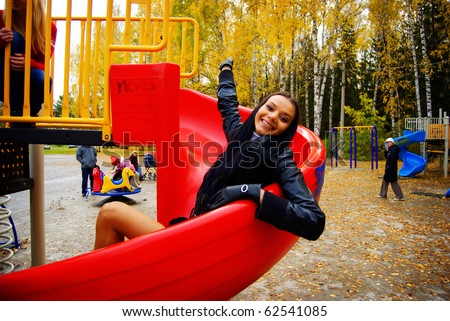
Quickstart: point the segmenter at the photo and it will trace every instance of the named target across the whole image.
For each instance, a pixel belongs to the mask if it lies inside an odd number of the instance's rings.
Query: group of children
[[[145,177],[142,173],[142,170],[138,160],[138,151],[134,150],[128,159],[124,159],[121,157],[111,156],[111,163],[113,167],[111,171],[111,176],[107,176],[97,165],[93,172],[93,192],[104,194],[112,190],[118,190],[122,192],[134,192],[135,189],[142,189],[140,182]],[[154,156],[147,152],[146,156],[154,160]],[[156,162],[154,162],[154,167],[156,167]]]

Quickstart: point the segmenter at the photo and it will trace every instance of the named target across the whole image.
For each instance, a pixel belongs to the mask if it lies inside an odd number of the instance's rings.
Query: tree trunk
[[[259,98],[257,93],[258,93],[257,83],[256,74],[257,73],[253,72],[251,78],[251,87],[252,93],[251,93],[253,101],[253,106],[257,106],[258,104],[258,100]],[[257,67],[256,58],[257,60],[256,55],[255,45],[253,48],[253,56],[252,58],[253,70],[256,70]]]
[[[308,73],[309,67],[308,69],[308,64],[306,61],[305,68],[305,111],[305,127],[310,128],[309,117],[309,79],[310,77]]]
[[[322,115],[323,109],[323,104],[325,92],[326,82],[328,76],[329,68],[329,59],[327,59],[324,69],[323,77],[322,78],[320,94],[319,99],[319,108]]]
[[[312,34],[313,42],[314,69],[314,95],[313,99],[314,103],[314,133],[319,136],[320,136],[321,123],[322,113],[319,96],[320,96],[320,81],[319,68],[318,45],[318,30],[316,20],[317,19],[313,18],[313,30]]]
[[[432,117],[432,104],[431,91],[430,68],[430,64],[427,52],[426,38],[424,25],[423,18],[423,6],[419,4],[418,14],[420,30],[421,46],[424,64],[425,83],[426,93],[427,115],[427,117]]]
[[[378,75],[376,75],[374,81],[374,85],[373,102],[373,110],[376,110],[377,99],[377,95],[379,83],[379,79]]]
[[[414,27],[414,22],[411,16],[411,11],[410,0],[406,1],[407,7],[407,15],[408,23],[407,23],[409,30],[411,40],[411,44],[413,59],[413,63],[414,71],[416,99],[417,109],[417,113],[418,117],[422,117],[421,107],[420,90],[419,75],[417,61],[417,56],[415,44],[414,30],[413,25]]]
[[[330,94],[329,113],[329,127],[330,129],[333,128],[333,116],[334,98],[335,74],[334,70],[331,75],[331,89]]]

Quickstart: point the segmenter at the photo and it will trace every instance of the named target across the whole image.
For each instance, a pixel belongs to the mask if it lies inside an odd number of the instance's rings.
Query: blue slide
[[[423,157],[407,151],[407,146],[412,143],[421,142],[425,142],[425,131],[419,131],[412,133],[406,130],[404,132],[404,136],[399,137],[394,139],[395,144],[400,147],[400,151],[399,158],[403,161],[403,165],[398,174],[403,177],[413,177],[417,174],[421,173],[425,169],[427,162]]]

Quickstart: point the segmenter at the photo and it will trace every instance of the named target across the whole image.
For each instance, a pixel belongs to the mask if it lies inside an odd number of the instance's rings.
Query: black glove
[[[225,61],[220,64],[219,68],[220,72],[224,66],[229,66],[232,71],[233,67],[233,59],[234,58],[230,57],[229,58],[225,60]]]
[[[216,209],[226,204],[242,199],[248,199],[252,200],[258,204],[260,203],[260,196],[261,184],[245,184],[239,185],[229,186],[217,192],[213,197],[211,201],[211,206],[210,210]]]

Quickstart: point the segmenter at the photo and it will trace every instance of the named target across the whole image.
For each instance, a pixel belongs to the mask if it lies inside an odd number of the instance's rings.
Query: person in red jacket
[[[24,92],[25,45],[26,17],[27,0],[12,0],[12,28],[10,29],[5,26],[6,16],[6,10],[0,10],[0,99],[4,100],[4,63],[5,49],[8,44],[11,44],[10,59],[10,104],[12,116],[23,116]],[[44,4],[42,0],[32,0],[32,29],[31,42],[32,44],[30,62],[30,116],[36,116],[40,109],[44,100],[44,80],[45,58],[45,36],[46,32]],[[56,25],[52,22],[51,29],[51,54],[53,54],[57,30]]]

